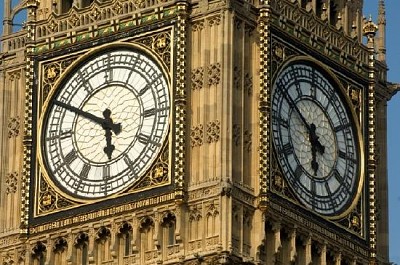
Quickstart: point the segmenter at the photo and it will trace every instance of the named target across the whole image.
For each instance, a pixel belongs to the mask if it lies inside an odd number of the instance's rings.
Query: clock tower
[[[331,0],[44,0],[4,1],[4,15],[0,59],[1,130],[0,197],[0,262],[4,264],[47,265],[188,264],[304,264],[339,265],[388,264],[388,224],[386,136],[386,103],[400,86],[387,81],[384,0],[379,0],[379,16],[377,24],[362,16],[363,1]],[[27,14],[23,25],[17,18],[18,14]]]

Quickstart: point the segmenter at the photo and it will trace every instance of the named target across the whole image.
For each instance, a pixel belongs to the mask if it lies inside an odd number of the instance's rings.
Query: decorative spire
[[[383,0],[379,0],[378,15],[378,27],[379,37],[377,41],[377,46],[378,60],[382,61],[382,62],[386,61],[386,20],[385,1]]]

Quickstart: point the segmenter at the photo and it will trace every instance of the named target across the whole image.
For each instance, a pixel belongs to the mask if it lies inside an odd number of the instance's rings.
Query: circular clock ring
[[[319,63],[302,57],[298,57],[282,66],[274,81],[271,101],[272,129],[272,135],[276,156],[285,178],[293,192],[302,204],[317,213],[330,218],[340,218],[347,214],[356,204],[360,195],[364,176],[364,153],[361,133],[355,112],[340,83],[331,72],[326,69]]]
[[[149,51],[141,46],[128,44],[117,44],[104,46],[89,53],[68,68],[44,102],[39,125],[39,160],[47,178],[68,197],[78,200],[89,200],[105,198],[121,192],[131,186],[147,173],[162,151],[167,141],[170,124],[171,109],[170,88],[168,75],[161,62]]]

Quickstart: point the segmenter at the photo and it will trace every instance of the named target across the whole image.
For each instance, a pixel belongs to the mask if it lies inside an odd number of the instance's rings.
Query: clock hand
[[[107,108],[103,113],[104,119],[105,117],[105,121],[102,125],[105,130],[106,143],[106,147],[103,149],[105,153],[106,153],[109,160],[111,159],[112,152],[114,151],[115,147],[115,146],[111,144],[112,137],[112,133],[111,133],[113,122],[111,118],[111,111]]]
[[[310,126],[307,122],[303,115],[301,113],[299,109],[296,104],[291,97],[287,95],[283,90],[282,93],[285,99],[288,101],[289,105],[293,107],[299,116],[303,123],[306,127],[309,133],[311,132],[311,130]]]
[[[100,125],[104,128],[104,125],[107,125],[117,136],[121,131],[121,124],[119,123],[117,124],[112,121],[107,121],[106,119],[98,117],[88,112],[82,110],[73,106],[67,104],[63,102],[55,100],[54,103],[59,106],[76,113],[81,116],[86,118]]]
[[[314,171],[314,176],[317,176],[317,173],[319,166],[318,162],[316,160],[316,152],[321,149],[321,145],[324,151],[324,148],[320,143],[316,134],[316,126],[312,122],[310,126],[309,140],[311,144],[311,148],[312,156],[311,166]]]

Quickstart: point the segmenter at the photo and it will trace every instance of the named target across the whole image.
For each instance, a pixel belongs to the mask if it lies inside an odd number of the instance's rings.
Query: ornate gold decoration
[[[96,20],[100,18],[101,13],[98,7],[94,7],[90,14],[90,15],[94,21],[95,20]],[[120,4],[121,3],[117,2],[114,7],[114,11],[115,10],[115,6],[119,6],[120,8]],[[116,12],[117,13],[119,13],[117,9]]]
[[[74,13],[69,17],[68,21],[71,25],[73,27],[79,26],[79,20],[80,22],[78,15],[75,13]]]
[[[198,125],[193,127],[192,126],[190,135],[191,141],[191,147],[201,146],[203,143],[203,136],[204,132],[203,129],[203,125],[201,124]]]
[[[128,193],[140,189],[153,187],[161,185],[166,184],[169,182],[169,174],[168,167],[169,163],[168,150],[169,149],[165,148],[161,155],[148,173],[132,187],[129,189]]]
[[[134,0],[133,2],[135,6],[137,9],[145,7],[145,0]]]
[[[204,69],[203,67],[199,67],[197,68],[192,70],[191,77],[191,82],[193,91],[194,90],[200,89],[203,87],[204,79]]]
[[[122,14],[123,12],[123,8],[120,2],[118,1],[116,2],[115,3],[112,9],[114,10],[116,14]]]
[[[209,65],[207,68],[208,80],[208,84],[209,86],[214,85],[218,85],[220,81],[221,70],[221,66],[220,63],[216,63]]]
[[[171,66],[171,35],[170,31],[164,31],[159,33],[158,33],[148,36],[146,36],[137,40],[138,42],[143,44],[154,51],[155,52],[161,57],[168,68],[172,67]]]
[[[66,199],[57,193],[52,187],[48,185],[47,181],[41,175],[39,182],[40,184],[38,198],[38,215],[46,213],[63,209],[67,207],[71,207],[73,204],[73,202],[67,199]]]
[[[48,23],[47,27],[50,32],[56,32],[58,27],[58,24],[53,20],[52,20]]]
[[[19,135],[20,131],[20,120],[19,116],[15,116],[17,117],[10,117],[8,120],[8,126],[7,124],[8,132],[8,138],[16,137]]]
[[[205,135],[206,141],[207,143],[218,142],[220,138],[220,122],[219,120],[215,120],[207,123],[206,128],[206,137]]]

